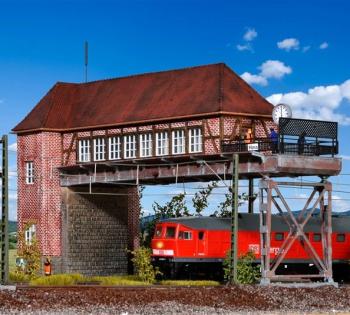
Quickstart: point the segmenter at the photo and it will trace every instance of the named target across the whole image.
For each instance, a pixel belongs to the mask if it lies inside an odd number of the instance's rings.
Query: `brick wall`
[[[18,153],[17,158],[18,180],[18,223],[19,231],[22,231],[25,224],[30,221],[36,223],[37,236],[42,254],[52,256],[61,256],[61,224],[60,201],[60,194],[59,175],[57,169],[61,164],[61,136],[57,133],[52,133],[42,132],[18,137]],[[34,184],[26,184],[26,170],[25,166],[27,161],[32,161],[34,165]]]
[[[93,194],[89,194],[89,187],[67,188],[62,188],[63,240],[63,264],[62,268],[64,272],[78,272],[87,275],[100,275],[123,274],[127,273],[128,267],[127,248],[132,249],[138,246],[139,209],[138,196],[135,189],[125,188],[112,188],[107,187],[92,187]]]

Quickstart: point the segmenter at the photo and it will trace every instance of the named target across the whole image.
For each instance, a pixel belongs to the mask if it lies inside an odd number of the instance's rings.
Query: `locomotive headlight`
[[[159,240],[156,244],[156,248],[161,249],[164,247],[164,243],[160,241]]]

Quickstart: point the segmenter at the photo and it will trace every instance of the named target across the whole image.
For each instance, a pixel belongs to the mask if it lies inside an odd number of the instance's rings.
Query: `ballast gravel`
[[[350,314],[350,286],[344,286],[337,288],[330,286],[326,286],[315,288],[303,288],[267,287],[248,285],[225,287],[151,287],[137,288],[127,287],[123,288],[99,287],[31,288],[18,288],[14,290],[0,290],[0,314],[113,314],[129,315],[134,314],[282,314]]]

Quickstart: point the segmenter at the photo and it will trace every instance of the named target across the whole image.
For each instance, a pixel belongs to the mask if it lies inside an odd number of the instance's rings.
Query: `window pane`
[[[185,153],[185,135],[184,130],[176,130],[172,132],[172,141],[173,139],[172,148],[172,153],[175,154],[181,154]]]
[[[275,236],[275,240],[278,241],[283,241],[284,239],[284,234],[282,233],[276,233]]]
[[[313,236],[313,241],[316,242],[320,242],[321,240],[321,234],[317,233],[316,232]]]
[[[126,135],[128,136],[124,136],[124,157],[127,158],[135,158],[136,156],[136,135]]]
[[[337,234],[336,239],[337,242],[345,242],[345,234]]]
[[[167,227],[166,234],[166,236],[164,237],[169,238],[175,238],[175,227]]]
[[[105,139],[103,138],[97,138],[95,139],[94,140],[94,160],[96,161],[105,160]]]
[[[146,134],[141,134],[140,137],[140,156],[143,157],[147,157],[152,156],[152,134],[150,133]]]
[[[202,132],[201,128],[195,128],[189,130],[189,148],[191,153],[202,152]]]
[[[82,139],[84,140],[79,140],[78,145],[78,151],[79,155],[78,156],[79,162],[89,162],[90,160],[90,140],[88,139]]]
[[[156,133],[156,154],[157,156],[168,155],[169,153],[169,147],[168,149],[169,144],[168,133],[166,132],[158,132],[160,133]]]
[[[158,226],[155,231],[155,237],[160,237],[161,236],[162,228],[161,226]]]
[[[25,243],[29,245],[32,244],[34,238],[36,233],[36,227],[34,224],[32,225],[25,230]]]
[[[121,157],[121,138],[119,137],[113,137],[109,138],[109,159],[111,160],[120,159]]]
[[[27,161],[29,162],[25,162],[25,172],[26,176],[25,176],[27,185],[28,184],[33,184],[34,182],[34,165],[32,161]]]

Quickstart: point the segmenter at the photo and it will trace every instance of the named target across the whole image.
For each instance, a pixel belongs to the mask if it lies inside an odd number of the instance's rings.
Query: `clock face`
[[[273,121],[277,124],[279,123],[279,118],[283,117],[284,118],[291,118],[292,116],[292,112],[290,106],[289,106],[285,104],[279,104],[274,107],[272,114]]]

